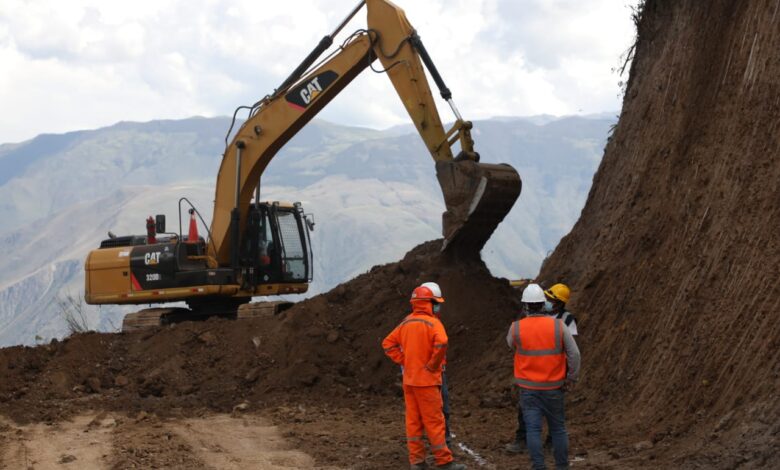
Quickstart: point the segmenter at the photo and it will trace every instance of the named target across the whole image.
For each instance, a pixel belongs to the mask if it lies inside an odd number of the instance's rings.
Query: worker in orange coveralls
[[[446,353],[448,341],[447,334],[440,320],[435,316],[434,311],[445,300],[438,292],[436,296],[429,287],[422,285],[414,289],[411,297],[412,311],[384,340],[382,344],[386,355],[397,364],[403,366],[403,387],[406,409],[405,417],[407,442],[411,470],[422,470],[426,468],[423,432],[427,435],[431,451],[435,458],[436,468],[444,470],[465,470],[466,466],[454,462],[452,454],[445,441],[445,422],[442,410],[441,381],[441,365]]]

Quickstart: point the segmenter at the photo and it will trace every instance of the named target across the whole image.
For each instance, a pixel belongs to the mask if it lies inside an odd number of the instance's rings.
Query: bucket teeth
[[[456,254],[460,256],[477,256],[498,225],[509,212],[520,194],[522,185],[519,174],[513,167],[507,164],[486,164],[467,160],[458,162],[450,162],[440,161],[436,163],[437,178],[442,189],[447,210],[443,214],[443,232],[444,240],[442,251]]]

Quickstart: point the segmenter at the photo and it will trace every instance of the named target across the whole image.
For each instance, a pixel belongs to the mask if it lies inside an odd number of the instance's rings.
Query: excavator
[[[236,108],[216,182],[214,209],[207,240],[197,234],[196,215],[204,222],[196,208],[184,197],[179,202],[179,233],[166,233],[164,215],[147,219],[147,235],[114,236],[102,241],[99,248],[90,252],[85,263],[85,301],[90,304],[161,304],[185,301],[186,307],[150,308],[124,316],[123,331],[218,315],[240,319],[278,313],[291,306],[290,302],[251,302],[252,297],[305,293],[312,278],[312,253],[309,232],[315,225],[300,203],[260,200],[260,181],[264,170],[280,149],[359,74],[368,68],[388,76],[432,158],[445,203],[442,251],[456,257],[479,256],[479,252],[513,205],[521,191],[521,178],[512,166],[480,162],[471,134],[472,124],[462,118],[445,83],[403,10],[387,0],[362,0],[330,35],[326,35],[280,86],[251,106]],[[367,27],[353,32],[332,52],[321,58],[332,45],[336,36],[364,5],[367,11]],[[454,124],[445,131],[425,74],[426,68],[454,115]],[[181,230],[181,205],[190,205],[190,229],[186,237]],[[248,116],[229,140],[238,112],[246,108]],[[374,68],[378,59],[382,69]]]

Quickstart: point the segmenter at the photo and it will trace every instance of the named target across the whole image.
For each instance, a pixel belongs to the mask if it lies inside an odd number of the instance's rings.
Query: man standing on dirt
[[[578,335],[576,319],[572,313],[566,310],[566,305],[570,298],[570,290],[568,286],[562,283],[558,283],[544,291],[546,300],[544,309],[549,315],[562,321],[567,326],[573,337]],[[515,435],[515,440],[504,447],[509,453],[522,453],[526,448],[526,430],[521,407],[518,401],[518,426]],[[552,448],[552,436],[548,433],[544,443],[545,448]]]
[[[427,435],[431,451],[435,458],[436,468],[450,470],[466,470],[464,465],[455,463],[445,440],[445,422],[442,410],[441,379],[441,366],[446,353],[448,339],[444,327],[435,314],[444,300],[440,292],[434,293],[429,286],[422,285],[414,289],[410,300],[413,311],[385,338],[382,344],[386,355],[397,364],[403,366],[403,387],[406,410],[405,416],[407,444],[409,452],[409,460],[412,470],[422,470],[426,468],[423,432]]]
[[[580,354],[572,334],[562,321],[547,314],[544,310],[545,294],[538,284],[529,284],[522,293],[522,300],[528,316],[512,323],[506,337],[508,346],[515,350],[514,361],[515,384],[520,388],[520,405],[526,430],[526,442],[534,470],[546,469],[541,439],[542,419],[546,418],[553,442],[554,455],[557,470],[568,468],[568,438],[565,425],[564,390],[571,388],[578,378],[580,362]]]

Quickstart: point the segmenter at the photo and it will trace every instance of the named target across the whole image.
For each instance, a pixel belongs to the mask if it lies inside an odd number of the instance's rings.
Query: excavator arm
[[[237,265],[237,250],[253,194],[267,165],[285,143],[289,140],[361,72],[379,59],[436,164],[437,177],[442,188],[447,209],[443,216],[444,249],[466,256],[477,254],[519,196],[521,185],[519,176],[511,166],[479,163],[470,133],[471,123],[463,120],[451,100],[451,96],[403,11],[387,0],[365,0],[356,7],[332,35],[324,37],[317,47],[279,88],[251,108],[249,117],[238,130],[225,151],[217,179],[214,212],[210,234],[209,253],[221,266]],[[333,38],[364,4],[368,11],[368,29],[356,31],[334,52],[318,64],[313,64],[332,42]],[[450,130],[444,131],[423,67],[423,61],[456,115],[456,122]],[[462,152],[454,158],[452,148],[458,141]]]

